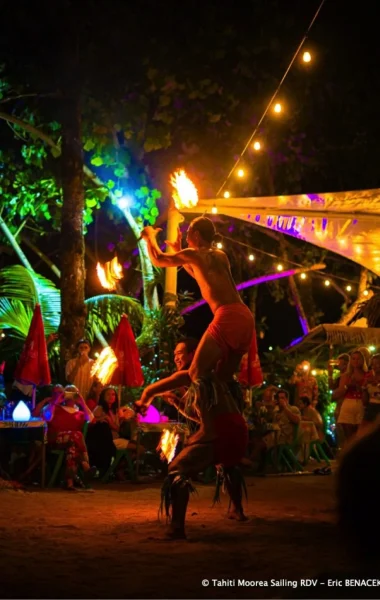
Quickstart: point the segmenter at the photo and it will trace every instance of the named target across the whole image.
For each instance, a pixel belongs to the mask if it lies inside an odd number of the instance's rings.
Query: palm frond
[[[33,311],[35,304],[40,304],[46,334],[56,332],[59,326],[61,311],[61,303],[60,292],[56,287],[52,281],[20,265],[14,265],[0,270],[0,296],[4,296],[10,300],[18,300]]]
[[[25,339],[28,333],[33,314],[33,310],[19,300],[11,300],[7,298],[0,298],[0,329],[7,329],[7,335],[23,340]]]
[[[89,298],[85,302],[87,309],[87,319],[86,328],[87,334],[92,341],[94,338],[94,329],[98,328],[100,332],[106,335],[114,332],[120,321],[122,314],[127,314],[136,337],[141,330],[145,315],[144,310],[139,301],[131,297],[112,294],[105,294]]]

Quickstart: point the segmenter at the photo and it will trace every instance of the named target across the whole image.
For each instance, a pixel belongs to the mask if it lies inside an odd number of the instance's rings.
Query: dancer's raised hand
[[[140,239],[143,239],[156,238],[159,232],[163,231],[162,230],[161,228],[155,228],[151,226],[148,226],[144,227],[141,233]]]

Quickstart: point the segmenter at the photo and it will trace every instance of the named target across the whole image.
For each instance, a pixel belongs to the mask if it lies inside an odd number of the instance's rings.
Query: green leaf
[[[115,186],[115,182],[112,180],[108,180],[107,184],[106,184],[108,189],[112,190]]]
[[[54,158],[57,158],[61,156],[61,152],[60,148],[53,148],[55,147],[51,148],[51,153]]]
[[[95,145],[95,143],[90,139],[88,140],[87,140],[84,146],[84,150],[86,151],[90,151],[94,149]]]
[[[159,214],[159,211],[157,207],[153,207],[150,214],[153,215],[151,216],[157,218]]]
[[[86,207],[89,208],[94,208],[96,206],[97,202],[97,200],[92,198],[86,200]]]
[[[91,159],[91,164],[97,167],[99,167],[103,165],[103,159],[100,157],[98,156]]]

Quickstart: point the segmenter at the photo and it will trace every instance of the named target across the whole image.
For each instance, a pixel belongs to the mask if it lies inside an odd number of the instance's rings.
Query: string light
[[[281,272],[282,270],[283,272],[283,266],[282,264],[278,264],[277,267],[277,271]]]
[[[324,282],[324,285],[327,287],[329,287],[331,284],[330,280],[326,279]]]
[[[250,261],[254,261],[255,257],[253,254],[250,254],[248,257],[248,258]]]
[[[216,196],[219,196],[224,188],[227,182],[233,173],[247,150],[250,146],[272,106],[275,99],[278,95],[282,86],[299,54],[305,42],[308,38],[310,32],[326,0],[321,0],[321,1],[312,19],[294,53],[282,77],[268,102],[265,109],[243,149],[224,181],[217,192]],[[279,112],[281,111],[281,104]]]
[[[225,191],[223,195],[225,199],[231,198],[230,197],[230,193],[229,191]]]
[[[311,373],[312,376],[316,376],[317,374],[317,372],[314,368],[311,372]]]
[[[376,347],[372,345],[368,347],[368,349],[370,352],[374,352],[376,351]]]
[[[309,63],[311,60],[311,56],[310,52],[306,51],[303,54],[303,60],[305,63]]]
[[[237,176],[240,178],[244,177],[245,173],[243,169],[239,169],[237,172]]]
[[[368,296],[369,294],[369,290],[365,289],[367,290],[364,290],[363,294],[364,296]]]
[[[276,103],[273,108],[274,112],[279,114],[280,112],[281,114],[282,108],[282,107],[281,103]]]
[[[218,213],[218,209],[217,209],[216,205],[214,205],[211,210],[212,214],[216,214]]]
[[[346,287],[346,291],[349,292],[353,291],[352,290],[352,286],[351,285],[347,285]]]
[[[273,351],[273,347],[271,346],[269,346],[268,350],[271,351]]]
[[[218,249],[222,249],[223,248],[223,244],[220,242],[219,241],[216,245]]]
[[[254,150],[257,151],[261,150],[261,143],[259,141],[255,141],[253,145]]]
[[[307,276],[306,273],[301,273],[300,276],[301,279],[304,280],[308,277]]]

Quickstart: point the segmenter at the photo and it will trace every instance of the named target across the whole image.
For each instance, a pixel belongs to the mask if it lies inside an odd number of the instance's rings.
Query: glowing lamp
[[[255,151],[259,151],[261,148],[261,143],[259,141],[255,141],[253,145],[253,147]]]
[[[283,266],[282,264],[278,264],[277,267],[277,271],[281,272],[282,270],[283,272]]]
[[[218,212],[218,210],[216,206],[213,206],[211,211],[213,215],[214,214],[217,214]]]
[[[372,345],[368,347],[368,349],[370,352],[374,352],[376,351],[376,347]]]
[[[181,208],[194,208],[198,203],[198,193],[197,189],[184,170],[182,169],[177,171],[171,176],[170,181],[174,191],[172,195],[176,209],[181,211]]]
[[[351,285],[347,285],[346,287],[346,291],[349,292],[353,291],[352,290],[352,286]]]
[[[225,191],[223,195],[225,199],[231,198],[230,197],[230,193],[229,191]]]
[[[243,169],[239,169],[237,172],[237,176],[240,178],[243,178],[245,174],[244,170]]]
[[[117,201],[117,203],[118,207],[122,210],[126,210],[126,209],[131,207],[132,202],[130,197],[124,196]]]
[[[368,296],[369,295],[369,291],[368,290],[364,290],[363,294],[364,296]]]
[[[248,257],[248,258],[250,261],[254,261],[255,257],[253,254],[250,254]]]
[[[24,401],[20,400],[13,412],[12,417],[14,421],[19,422],[24,422],[29,421],[31,417],[31,413],[28,407],[25,403]]]
[[[220,242],[219,241],[216,245],[218,249],[222,249],[223,248],[223,244]]]
[[[305,280],[307,277],[306,273],[301,273],[300,278],[303,280]]]
[[[282,109],[282,105],[280,103],[276,103],[274,106],[274,112],[278,114],[281,113]]]
[[[317,372],[314,368],[311,372],[311,375],[316,376],[317,374]]]
[[[309,63],[311,60],[311,56],[310,52],[306,51],[305,51],[302,58],[305,63]]]
[[[331,282],[327,279],[324,281],[324,285],[327,287],[329,287],[331,284]]]
[[[152,423],[159,423],[161,419],[161,416],[158,410],[152,405],[151,404],[148,408],[145,416],[143,416],[139,414],[137,416],[139,422]]]
[[[310,367],[309,368],[309,364],[305,363],[306,364],[303,364],[302,368],[304,371],[308,371]]]
[[[268,350],[271,351],[273,350],[273,347],[271,346],[269,346]]]

